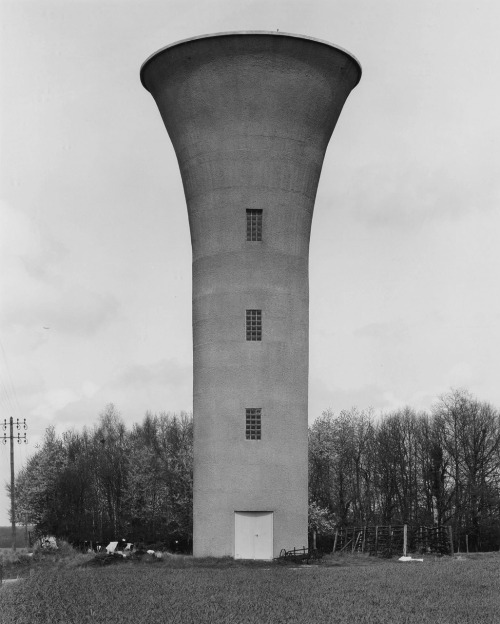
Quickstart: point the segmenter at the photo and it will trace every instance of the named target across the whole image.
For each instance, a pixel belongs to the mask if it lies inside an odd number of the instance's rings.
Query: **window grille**
[[[261,408],[246,408],[246,440],[261,440]]]
[[[262,241],[262,209],[247,209],[246,212],[247,240],[248,241]]]
[[[262,341],[262,310],[246,310],[246,341]]]

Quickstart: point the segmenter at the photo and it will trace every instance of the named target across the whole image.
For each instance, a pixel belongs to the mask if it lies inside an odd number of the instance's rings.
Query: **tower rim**
[[[362,67],[360,62],[354,55],[344,48],[321,39],[305,35],[276,31],[268,31],[252,30],[250,31],[227,31],[200,35],[180,40],[167,45],[152,53],[142,64],[140,68],[140,79],[144,88],[148,90],[143,79],[144,71],[147,65],[155,58],[171,48],[199,40],[219,38],[231,36],[244,36],[261,35],[280,37],[284,37],[309,41],[327,46],[346,55],[354,61],[358,67],[359,71],[358,79],[353,88],[359,83],[362,75]]]

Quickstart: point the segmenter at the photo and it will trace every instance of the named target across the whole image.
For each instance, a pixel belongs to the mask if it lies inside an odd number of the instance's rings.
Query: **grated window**
[[[262,209],[247,209],[246,212],[247,237],[247,241],[262,241]]]
[[[246,341],[262,341],[262,310],[246,310]]]
[[[261,440],[261,408],[246,408],[246,440]]]

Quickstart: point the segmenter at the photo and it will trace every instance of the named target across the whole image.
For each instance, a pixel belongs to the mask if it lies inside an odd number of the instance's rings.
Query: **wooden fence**
[[[428,553],[453,554],[453,545],[451,527],[442,525],[430,527],[406,525],[368,526],[359,527],[342,527],[337,529],[335,533],[333,552],[357,552],[388,557],[410,553]]]

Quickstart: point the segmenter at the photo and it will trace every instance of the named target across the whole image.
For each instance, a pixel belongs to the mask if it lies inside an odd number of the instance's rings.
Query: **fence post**
[[[335,532],[334,544],[332,552],[333,555],[336,551],[336,548],[338,536],[338,527]]]
[[[466,553],[469,554],[468,534],[465,535],[466,549]]]
[[[375,554],[377,557],[378,553],[378,524],[375,528]]]
[[[407,557],[407,526],[408,525],[404,524],[403,531],[403,556]]]

